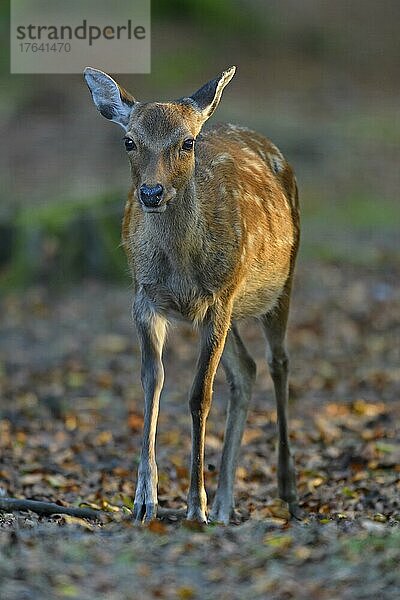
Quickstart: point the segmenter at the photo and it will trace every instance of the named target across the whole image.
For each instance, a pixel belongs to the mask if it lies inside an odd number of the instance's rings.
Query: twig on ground
[[[93,520],[100,520],[102,513],[101,511],[89,508],[69,507],[62,506],[55,503],[49,502],[38,501],[26,499],[0,498],[0,512],[31,511],[41,515],[65,514],[71,516],[81,518],[85,518]]]
[[[27,499],[17,499],[4,497],[0,497],[0,512],[32,511],[40,515],[46,515],[63,514],[75,517],[101,521],[101,517],[105,515],[110,516],[111,513],[98,509],[74,507],[66,507],[50,502],[38,501]],[[157,517],[162,520],[178,521],[184,519],[186,513],[186,509],[170,509],[158,506]]]

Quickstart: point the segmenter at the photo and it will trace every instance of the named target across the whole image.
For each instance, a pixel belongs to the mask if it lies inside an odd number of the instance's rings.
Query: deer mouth
[[[148,206],[141,202],[141,205],[144,212],[149,213],[164,213],[167,207],[166,203],[161,204],[157,206]]]

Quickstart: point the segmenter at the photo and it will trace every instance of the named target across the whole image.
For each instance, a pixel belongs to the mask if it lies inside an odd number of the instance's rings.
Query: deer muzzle
[[[167,204],[176,194],[176,190],[173,186],[167,189],[160,184],[153,186],[149,186],[144,184],[136,191],[136,195],[139,200],[142,207],[145,212],[163,212],[167,209]]]
[[[143,205],[148,208],[155,208],[160,206],[163,200],[164,189],[162,185],[158,184],[154,186],[148,186],[144,183],[140,188],[140,199]]]

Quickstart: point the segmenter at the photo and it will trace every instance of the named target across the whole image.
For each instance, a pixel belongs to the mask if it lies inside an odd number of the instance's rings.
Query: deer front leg
[[[192,419],[192,440],[191,475],[188,502],[187,519],[202,522],[207,522],[206,512],[207,508],[207,498],[204,485],[204,456],[206,421],[210,410],[212,398],[212,388],[215,375],[223,350],[230,322],[230,311],[219,306],[219,310],[213,310],[208,320],[202,324],[200,331],[200,351],[197,366],[197,370],[190,395],[190,407]]]
[[[134,308],[134,315],[140,343],[142,360],[141,369],[141,379],[144,392],[144,422],[142,444],[134,503],[133,516],[136,522],[149,521],[156,517],[157,511],[157,486],[158,480],[155,456],[155,440],[159,406],[159,401],[164,379],[164,371],[162,361],[162,351],[165,338],[166,322],[164,318],[147,309],[145,303],[136,302]]]

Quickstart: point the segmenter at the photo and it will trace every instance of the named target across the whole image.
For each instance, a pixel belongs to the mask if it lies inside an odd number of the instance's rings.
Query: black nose
[[[140,196],[141,200],[146,206],[151,207],[157,206],[161,202],[163,191],[163,187],[160,183],[155,186],[148,186],[144,183],[140,188]]]

